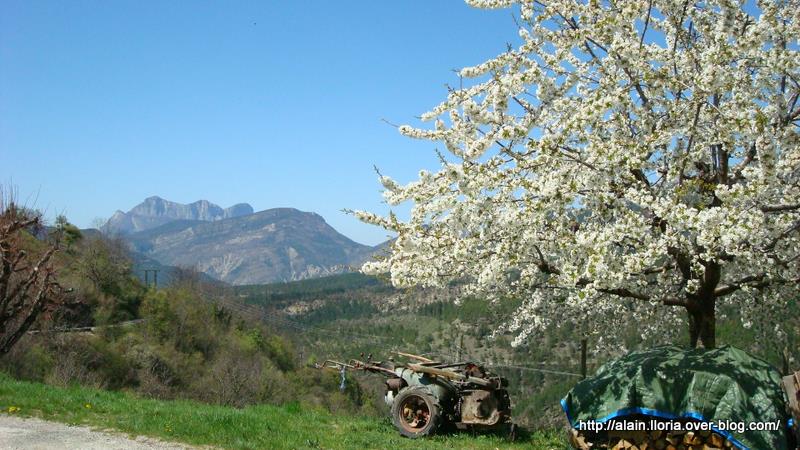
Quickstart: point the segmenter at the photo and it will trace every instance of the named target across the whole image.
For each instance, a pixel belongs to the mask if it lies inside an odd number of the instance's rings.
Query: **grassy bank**
[[[514,448],[539,449],[564,448],[563,441],[555,433],[537,433],[521,442],[510,443],[498,437],[462,435],[442,436],[423,441],[414,441],[400,437],[387,420],[337,415],[292,404],[282,407],[262,405],[239,409],[185,401],[162,401],[140,398],[130,394],[78,387],[62,388],[15,380],[0,373],[0,405],[4,414],[31,416],[73,424],[80,424],[197,445],[208,445],[234,449],[279,448],[293,449],[312,448],[339,449],[368,448],[414,449],[425,448],[493,449],[498,448]]]

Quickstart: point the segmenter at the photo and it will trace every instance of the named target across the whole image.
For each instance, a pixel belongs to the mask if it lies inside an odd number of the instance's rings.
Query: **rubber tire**
[[[392,422],[402,435],[409,438],[416,438],[434,435],[442,423],[443,419],[440,406],[437,402],[435,398],[425,386],[412,386],[403,388],[394,399],[391,409]],[[412,396],[418,396],[424,401],[430,413],[430,417],[427,424],[418,431],[411,431],[405,428],[401,422],[405,420],[402,416],[401,406],[406,399]]]

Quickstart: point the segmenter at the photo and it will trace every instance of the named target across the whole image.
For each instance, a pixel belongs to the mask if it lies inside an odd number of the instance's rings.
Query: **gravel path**
[[[0,449],[34,449],[39,450],[84,449],[88,450],[101,449],[138,450],[167,449],[172,450],[194,448],[186,445],[164,442],[153,438],[139,437],[132,439],[121,433],[115,432],[97,431],[84,426],[69,426],[61,423],[51,422],[33,418],[24,418],[0,414]]]

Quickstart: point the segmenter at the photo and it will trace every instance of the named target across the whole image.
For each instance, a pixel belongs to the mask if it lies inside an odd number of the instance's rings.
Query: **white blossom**
[[[408,137],[443,142],[448,153],[438,173],[421,172],[418,180],[402,186],[382,176],[389,203],[413,202],[408,221],[357,211],[357,218],[399,233],[389,257],[363,266],[366,273],[388,272],[396,286],[441,286],[453,281],[462,282],[464,295],[517,296],[525,301],[506,327],[518,334],[517,343],[555,321],[570,323],[599,338],[616,318],[632,316],[642,324],[645,337],[673,329],[675,314],[702,306],[739,305],[745,328],[795,295],[800,257],[800,105],[799,0],[761,1],[756,15],[742,9],[741,2],[718,0],[685,3],[668,0],[612,2],[467,0],[473,7],[494,8],[519,5],[522,18],[519,46],[481,64],[459,71],[467,81],[421,118],[434,122],[432,127],[404,125],[399,131]]]

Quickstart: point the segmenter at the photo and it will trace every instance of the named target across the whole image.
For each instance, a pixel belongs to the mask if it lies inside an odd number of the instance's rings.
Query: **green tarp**
[[[571,426],[587,429],[586,421],[607,424],[613,420],[617,426],[625,415],[642,415],[666,419],[695,419],[711,423],[716,431],[725,436],[739,448],[781,450],[788,449],[786,429],[790,419],[786,409],[786,397],[781,387],[781,376],[773,366],[736,348],[728,346],[710,350],[700,349],[688,350],[665,346],[643,351],[636,351],[602,366],[594,376],[578,383],[561,402]],[[748,428],[765,423],[780,424],[778,431],[756,431]]]

